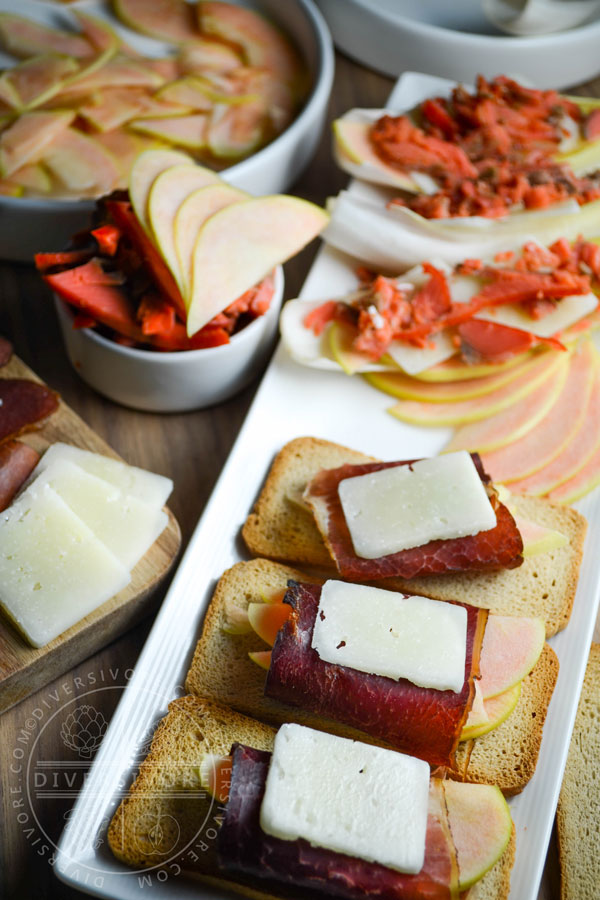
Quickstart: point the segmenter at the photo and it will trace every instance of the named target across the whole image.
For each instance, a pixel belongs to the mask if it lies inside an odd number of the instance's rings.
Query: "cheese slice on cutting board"
[[[166,526],[168,518],[165,512],[130,495],[125,494],[115,485],[86,471],[78,465],[61,458],[54,458],[33,483],[39,487],[47,483],[57,493],[72,510],[128,569],[132,569],[153,543]]]
[[[419,873],[424,861],[429,789],[429,766],[424,761],[390,750],[365,744],[293,724],[284,724],[277,733],[260,814],[260,825],[265,832],[284,840],[304,839],[315,845],[378,863],[408,873]]]
[[[419,596],[409,596],[378,588],[329,580],[322,587],[312,638],[312,646],[324,661],[395,679],[405,678],[422,687],[459,692],[463,687],[465,676],[467,613],[464,607]]]
[[[440,539],[450,539],[472,535],[496,527],[496,516],[470,455],[465,450],[344,479],[339,483],[338,493],[355,552],[361,558],[374,559]]]
[[[47,483],[38,486],[34,483],[7,509],[0,515],[0,602],[5,611],[34,647],[43,646],[124,588],[130,581],[130,572]]]
[[[61,442],[56,442],[47,449],[29,480],[28,484],[57,459],[63,459],[77,465],[89,473],[98,477],[120,489],[124,495],[135,497],[148,504],[162,508],[173,488],[173,481],[166,477],[128,464],[120,460],[108,457]]]

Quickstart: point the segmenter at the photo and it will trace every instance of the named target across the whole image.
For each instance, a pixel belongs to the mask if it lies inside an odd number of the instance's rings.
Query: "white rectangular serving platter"
[[[291,438],[310,435],[337,442],[387,460],[435,454],[445,445],[451,430],[418,428],[401,423],[386,412],[391,400],[359,378],[304,368],[292,362],[280,346],[265,376],[211,498],[199,522],[120,703],[114,715],[63,834],[54,867],[59,878],[77,889],[102,897],[132,900],[150,886],[153,900],[182,900],[196,896],[211,900],[229,895],[179,874],[175,864],[136,874],[113,859],[106,845],[106,826],[133,778],[151,733],[172,699],[182,695],[185,676],[216,581],[227,567],[246,557],[238,532],[253,504],[275,453]],[[560,659],[560,672],[546,722],[536,774],[521,795],[509,801],[517,832],[517,853],[511,881],[510,900],[538,900],[538,892],[600,596],[600,574],[594,550],[600,534],[600,497],[598,491],[577,504],[590,523],[572,618],[567,628],[549,641]],[[354,284],[353,261],[332,250],[322,249],[301,292],[304,299],[334,296]],[[411,74],[401,77],[389,100],[389,107],[404,109],[449,83]]]

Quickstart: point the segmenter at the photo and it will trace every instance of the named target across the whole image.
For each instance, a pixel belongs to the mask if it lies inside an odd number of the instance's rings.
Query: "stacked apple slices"
[[[141,154],[132,168],[129,185],[131,203],[139,221],[154,243],[169,269],[182,299],[186,315],[188,336],[195,333],[243,293],[268,275],[272,269],[298,252],[321,231],[328,221],[328,215],[319,207],[309,202],[286,195],[274,195],[255,198],[226,184],[213,171],[197,165],[187,156],[173,151],[155,150]]]

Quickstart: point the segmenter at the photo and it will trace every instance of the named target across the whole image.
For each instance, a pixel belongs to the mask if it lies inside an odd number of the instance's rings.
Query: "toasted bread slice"
[[[592,644],[576,718],[557,809],[557,827],[561,881],[561,900],[597,900],[600,882],[600,783],[598,777],[598,766],[600,759],[600,644]]]
[[[186,690],[260,719],[277,724],[292,721],[367,742],[375,742],[360,731],[264,696],[265,671],[249,659],[248,652],[267,649],[255,632],[232,634],[223,629],[238,617],[235,610],[245,611],[250,602],[260,602],[285,588],[288,579],[313,581],[303,573],[267,560],[258,559],[236,564],[223,575],[217,585],[213,599],[206,614],[203,631],[197,646],[186,681]],[[535,769],[547,710],[558,673],[558,660],[549,645],[545,645],[541,658],[531,673],[523,682],[521,696],[513,713],[495,730],[480,738],[460,743],[457,755],[458,771],[450,775],[467,781],[497,784],[506,795],[519,793],[530,779]]]
[[[543,499],[516,496],[512,499],[518,512],[530,520],[560,532],[568,537],[568,543],[563,547],[525,559],[520,567],[509,570],[422,576],[406,581],[395,578],[385,579],[385,587],[409,590],[439,599],[457,599],[475,606],[485,607],[498,614],[539,616],[546,622],[547,636],[554,634],[568,623],[576,590],[587,524],[585,518],[571,508],[553,504]],[[310,512],[297,501],[307,483],[320,469],[336,467],[346,462],[357,463],[372,462],[373,458],[326,441],[309,437],[296,439],[284,446],[275,459],[259,497],[242,530],[243,537],[252,555],[323,570],[335,571],[335,567]]]
[[[257,879],[240,880],[221,877],[217,869],[215,844],[220,814],[215,802],[199,787],[198,768],[205,753],[228,754],[233,742],[238,741],[263,749],[272,749],[275,731],[270,727],[200,698],[187,696],[171,702],[167,716],[159,723],[148,757],[143,763],[127,797],[121,802],[108,828],[108,845],[118,859],[135,868],[157,866],[168,868],[171,862],[207,883],[238,892],[257,900],[276,900],[276,896],[308,900],[309,894],[305,889],[294,890],[283,886],[280,894],[275,895]],[[491,870],[469,891],[469,900],[507,900],[509,891],[510,873],[514,860],[515,838],[514,829],[511,840],[504,854]]]

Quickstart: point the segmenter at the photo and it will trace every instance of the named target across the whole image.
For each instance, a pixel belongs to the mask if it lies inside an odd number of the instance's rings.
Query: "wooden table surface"
[[[10,338],[18,354],[82,416],[126,461],[172,477],[175,487],[169,505],[180,523],[184,548],[207,501],[252,400],[257,382],[233,399],[212,409],[185,414],[159,415],[130,411],[103,399],[79,380],[70,367],[64,352],[48,290],[30,266],[2,263],[0,267],[0,333]],[[153,622],[149,619],[51,684],[41,685],[39,691],[3,715],[0,720],[0,767],[2,774],[2,799],[0,861],[0,896],[16,900],[39,898],[79,898],[85,895],[64,886],[52,875],[52,842],[59,838],[75,798],[77,783],[45,785],[56,789],[53,798],[43,797],[42,784],[31,809],[23,794],[23,777],[20,767],[27,761],[60,759],[62,715],[51,716],[65,702],[94,690],[94,708],[109,720]],[[378,75],[338,54],[336,60],[336,76],[329,111],[329,121],[352,106],[382,107],[394,81]],[[320,204],[343,187],[348,179],[333,165],[327,127],[315,158],[290,191]],[[286,266],[286,299],[297,295],[317,249],[314,244]],[[555,844],[551,845],[540,898],[553,900],[559,896]],[[600,80],[584,86],[576,92],[600,96]]]

